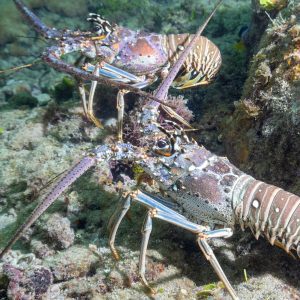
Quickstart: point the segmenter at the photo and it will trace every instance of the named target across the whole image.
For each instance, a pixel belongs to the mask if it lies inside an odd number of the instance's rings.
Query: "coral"
[[[35,297],[37,298],[41,295],[46,293],[49,287],[53,280],[51,271],[43,267],[41,268],[37,268],[32,271],[29,275],[29,280],[33,287],[35,293]]]
[[[183,97],[185,96],[180,95],[178,96],[172,96],[168,97],[167,102],[169,104],[174,107],[175,107],[175,112],[184,119],[188,122],[190,122],[193,120],[194,116],[193,112],[188,108],[187,104],[188,100]]]
[[[24,271],[10,264],[4,264],[3,270],[9,280],[7,295],[8,299],[39,299],[46,294],[53,280],[52,274],[50,270],[44,267],[36,267],[32,269],[28,269]]]
[[[224,140],[229,158],[241,167],[251,171],[253,175],[280,186],[289,186],[297,191],[297,164],[300,145],[298,135],[300,122],[299,115],[300,107],[298,102],[299,88],[299,61],[298,27],[297,18],[293,17],[297,11],[297,6],[291,5],[281,12],[287,17],[285,19],[279,14],[269,25],[261,40],[258,53],[254,56],[250,68],[248,78],[244,86],[242,98],[235,106],[235,111],[231,119],[224,126]]]

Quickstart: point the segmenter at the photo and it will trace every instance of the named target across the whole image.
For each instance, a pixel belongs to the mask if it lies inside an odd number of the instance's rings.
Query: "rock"
[[[9,212],[2,215],[0,215],[0,230],[4,229],[6,227],[11,224],[15,222],[17,217],[15,212],[14,209],[10,209],[10,211]]]
[[[32,150],[37,147],[38,147],[42,139],[44,134],[43,129],[43,124],[39,123],[34,123],[16,132],[9,133],[9,137],[10,141],[8,146],[10,149],[19,150],[23,149]]]
[[[37,257],[42,259],[51,255],[54,255],[55,253],[56,252],[52,249],[50,249],[48,245],[36,239],[32,239],[30,243],[30,246],[33,252]]]
[[[51,99],[50,95],[45,93],[42,93],[36,96],[36,97],[40,106],[42,106],[47,105],[47,104]]]
[[[30,93],[26,92],[20,92],[9,98],[9,103],[13,105],[14,108],[25,107],[33,108],[34,107],[38,105],[38,101],[37,98],[33,97]]]
[[[26,300],[41,299],[42,296],[46,294],[53,280],[52,274],[50,270],[44,267],[36,267],[25,270],[22,270],[10,264],[6,264],[3,266],[3,270],[9,280],[7,295],[8,299],[21,299]]]
[[[73,246],[65,251],[61,252],[54,256],[45,259],[45,265],[51,267],[53,271],[53,275],[56,281],[65,281],[74,278],[82,277],[95,270],[99,262],[99,257],[95,255],[88,249],[83,247]]]
[[[74,242],[75,236],[74,231],[70,226],[70,222],[68,218],[63,217],[57,213],[53,214],[53,216],[52,214],[43,227],[46,232],[47,236],[49,237],[51,242],[56,248],[61,249],[66,249],[70,247]]]

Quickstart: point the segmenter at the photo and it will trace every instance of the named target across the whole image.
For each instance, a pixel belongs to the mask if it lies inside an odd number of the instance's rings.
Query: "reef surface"
[[[291,1],[286,9],[281,1],[252,1],[226,0],[207,29],[207,35],[220,47],[223,57],[223,66],[216,82],[206,88],[187,90],[183,95],[195,116],[194,126],[200,128],[200,132],[194,133],[194,138],[215,153],[226,156],[243,170],[262,180],[279,185],[300,195],[299,179],[299,57],[300,7],[296,1]],[[104,184],[103,171],[96,168],[83,176],[51,207],[11,250],[0,265],[0,299],[150,299],[137,276],[140,241],[140,231],[146,210],[135,205],[121,227],[117,237],[117,246],[122,258],[117,263],[113,260],[108,245],[108,221],[119,201],[119,195],[112,192],[110,186]],[[82,157],[83,153],[102,143],[115,133],[115,90],[101,86],[97,92],[96,114],[106,125],[104,131],[85,121],[73,78],[54,71],[44,64],[36,63],[33,67],[17,72],[1,74],[0,83],[0,249],[4,246],[8,239],[40,200],[53,180]],[[84,29],[89,25],[84,21],[88,12],[97,12],[115,22],[131,28],[164,33],[194,32],[216,1],[100,1],[54,1],[33,0],[26,2],[45,23],[59,28]],[[192,235],[170,225],[155,220],[147,255],[147,278],[157,291],[154,299],[231,299],[199,250]],[[249,231],[243,232],[237,228],[233,239],[212,241],[212,246],[224,270],[241,299],[300,299],[299,283],[300,271],[296,261],[280,249],[270,245],[262,238],[257,242]],[[11,1],[5,0],[0,3],[0,19],[1,69],[35,62],[48,43],[42,40],[23,22]],[[131,95],[127,104],[129,111],[135,104],[136,98]],[[182,94],[172,90],[173,95]]]

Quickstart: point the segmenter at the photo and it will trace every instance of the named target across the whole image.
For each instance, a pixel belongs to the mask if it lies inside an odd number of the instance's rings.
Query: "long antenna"
[[[14,67],[2,70],[0,70],[0,74],[1,74],[14,71],[18,71],[22,69],[30,67],[38,63],[43,62],[42,59],[38,59],[36,60],[31,63],[27,64]]]

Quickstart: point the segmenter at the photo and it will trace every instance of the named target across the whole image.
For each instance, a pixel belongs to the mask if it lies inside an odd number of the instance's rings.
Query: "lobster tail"
[[[4,255],[4,254],[8,252],[11,247],[22,235],[39,217],[67,188],[78,178],[96,163],[96,159],[92,157],[85,157],[70,170],[54,187],[45,198],[34,210],[25,222],[19,227],[17,231],[0,254],[0,260]]]
[[[262,235],[268,239],[272,245],[276,245],[284,248],[287,252],[296,251],[300,258],[300,197],[295,195],[275,186],[257,180],[251,179],[249,181],[250,176],[241,177],[242,184],[244,181],[244,188],[240,190],[240,194],[242,201],[235,207],[235,213],[242,227],[246,226],[250,227],[257,239]]]

